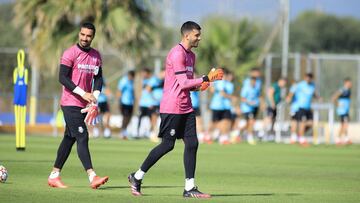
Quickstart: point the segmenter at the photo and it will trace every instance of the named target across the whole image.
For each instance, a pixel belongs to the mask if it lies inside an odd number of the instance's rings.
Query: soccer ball
[[[2,183],[6,182],[7,178],[8,178],[8,174],[7,170],[4,166],[0,165],[0,182]]]

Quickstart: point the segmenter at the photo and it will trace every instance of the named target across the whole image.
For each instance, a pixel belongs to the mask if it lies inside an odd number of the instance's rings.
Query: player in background
[[[108,101],[111,97],[112,99],[112,93],[110,89],[110,88],[107,87],[105,83],[105,81],[103,78],[103,83],[102,90],[98,98],[99,116],[101,122],[100,123],[103,130],[103,134],[104,138],[109,138],[111,137],[110,122],[111,112],[110,114],[110,109]],[[96,124],[93,129],[93,137],[95,138],[99,137],[99,129]]]
[[[260,69],[256,67],[255,67],[250,70],[249,77],[246,78],[243,82],[243,86],[250,85],[251,83],[252,78],[255,78],[256,82],[255,85],[255,89],[256,87],[257,91],[261,93],[262,89],[262,82],[261,77],[262,75]]]
[[[313,77],[312,73],[307,73],[304,78],[304,80],[296,84],[295,88],[290,91],[289,95],[289,99],[290,101],[294,95],[299,109],[295,115],[298,123],[298,138],[294,140],[295,139],[291,138],[291,143],[298,141],[300,145],[304,146],[308,146],[308,143],[304,135],[305,135],[306,130],[310,129],[312,127],[313,123],[313,116],[311,108],[311,104],[314,97],[319,98],[315,92],[315,85],[313,82]]]
[[[282,101],[281,95],[282,89],[286,87],[287,79],[285,78],[280,78],[270,86],[267,90],[265,99],[266,103],[266,115],[264,119],[264,127],[263,137],[261,137],[265,140],[273,140],[275,136],[274,127],[275,122],[276,120],[277,112],[277,108],[278,104]]]
[[[108,180],[108,176],[102,177],[97,176],[93,168],[88,144],[89,138],[85,120],[88,124],[93,122],[97,114],[97,108],[96,103],[102,87],[102,60],[99,52],[90,46],[95,36],[95,26],[91,23],[83,23],[78,34],[79,39],[78,43],[65,50],[61,58],[59,76],[59,81],[63,86],[61,100],[60,102],[66,124],[66,128],[64,134],[63,139],[58,149],[54,166],[48,178],[48,185],[52,187],[61,188],[68,188],[60,179],[60,173],[71,151],[73,145],[76,141],[78,155],[88,175],[91,188],[96,189]]]
[[[140,129],[143,117],[148,117],[151,123],[151,118],[155,111],[154,106],[154,99],[152,95],[152,88],[150,84],[151,78],[153,77],[150,69],[145,67],[142,71],[142,89],[140,98],[139,103],[140,113],[138,119],[138,130],[137,137],[139,138],[143,135],[140,135]],[[150,136],[150,133],[153,129],[153,127],[151,124],[150,131],[150,132],[146,132],[143,136],[148,137]]]
[[[164,79],[165,75],[165,71],[161,70],[158,74],[157,76],[153,76],[150,80],[149,82],[149,86],[151,87],[152,92],[151,92],[153,99],[154,103],[153,104],[153,111],[151,115],[151,123],[152,129],[150,133],[150,140],[153,142],[159,142],[158,136],[158,122],[159,114],[160,104],[163,94]]]
[[[290,89],[288,96],[287,94],[286,101],[289,105],[290,103],[290,109],[289,113],[291,118],[290,125],[290,133],[291,131],[290,140],[290,144],[295,144],[297,141],[298,136],[297,134],[298,122],[296,116],[297,111],[298,113],[299,108],[297,104],[295,95],[291,94],[290,93],[291,92],[295,92],[297,82],[295,82],[291,85]]]
[[[234,76],[232,72],[227,69],[224,69],[224,79],[223,81],[225,82],[224,89],[220,94],[221,94],[223,98],[223,102],[225,113],[224,117],[223,118],[220,123],[221,127],[221,134],[219,139],[219,143],[222,144],[230,144],[230,133],[232,124],[233,114],[232,116],[232,111],[233,107],[232,102],[234,98],[234,86],[233,82]]]
[[[246,119],[246,128],[245,126],[247,133],[247,142],[252,145],[255,145],[256,143],[254,136],[254,127],[255,121],[260,103],[260,99],[261,89],[258,85],[258,78],[256,77],[250,77],[245,80],[240,94],[241,100],[240,108],[244,118]]]
[[[207,143],[211,142],[211,139],[209,140],[206,139],[204,131],[203,122],[201,115],[200,100],[200,91],[191,91],[190,94],[192,106],[194,110],[196,121],[196,127],[198,134],[198,139],[200,143],[202,143],[207,142]]]
[[[176,139],[182,139],[185,147],[184,152],[185,185],[183,197],[190,198],[211,198],[210,194],[201,193],[195,185],[195,173],[198,144],[196,129],[196,123],[195,114],[192,107],[190,95],[190,91],[206,90],[211,82],[222,79],[223,73],[222,69],[212,69],[209,74],[200,78],[194,78],[195,66],[195,55],[190,49],[197,47],[200,41],[201,29],[197,23],[189,21],[183,24],[181,28],[181,34],[182,38],[180,43],[171,49],[167,56],[165,64],[165,73],[164,92],[160,107],[160,112],[161,122],[159,135],[162,139],[161,143],[151,150],[139,169],[135,173],[131,173],[128,177],[131,187],[132,194],[136,196],[141,196],[141,183],[146,172],[163,156],[172,150],[174,147]]]
[[[338,137],[336,137],[335,141],[337,145],[347,144],[351,144],[352,143],[349,137],[348,136],[348,131],[349,115],[351,100],[351,93],[352,83],[350,78],[345,78],[343,82],[343,86],[337,91],[336,91],[332,97],[333,102],[335,103],[337,107],[336,110],[337,114],[340,118],[341,124],[339,131]]]
[[[133,114],[134,102],[135,101],[134,86],[135,71],[131,70],[132,71],[128,71],[127,75],[123,76],[118,82],[117,89],[117,97],[119,101],[119,108],[122,115],[122,123],[120,131],[120,138],[123,139],[127,139],[128,137],[127,127],[131,120]]]
[[[239,134],[245,130],[250,127],[248,121],[246,121],[246,125],[241,127],[240,128],[239,124],[241,120],[241,115],[245,115],[243,114],[241,105],[242,101],[241,92],[240,94],[240,98],[236,97],[233,98],[233,104],[237,105],[232,110],[232,119],[233,121],[231,129],[232,129],[231,134],[231,138],[232,142],[236,143],[241,141],[241,135]],[[242,84],[242,89],[251,86],[251,80],[255,78],[255,87],[254,85],[255,90],[259,92],[259,94],[261,94],[262,88],[261,72],[259,68],[255,67],[250,70],[249,75],[247,78],[245,78]],[[254,139],[250,139],[250,143],[252,144],[256,144]],[[261,96],[259,96],[259,104],[260,102]],[[236,104],[240,103],[240,105]]]
[[[224,136],[223,138],[225,129],[221,122],[225,119],[229,119],[231,117],[225,109],[224,101],[225,81],[226,80],[218,80],[220,81],[215,81],[210,88],[210,90],[213,94],[210,103],[210,108],[212,112],[212,116],[210,125],[209,126],[209,130],[208,130],[211,135],[212,139],[217,140],[218,140],[220,144],[228,144],[229,140],[225,137]],[[226,73],[226,69],[224,69],[224,74]]]

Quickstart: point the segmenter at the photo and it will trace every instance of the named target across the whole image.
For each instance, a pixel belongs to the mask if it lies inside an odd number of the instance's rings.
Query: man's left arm
[[[100,65],[99,69],[98,74],[94,76],[94,81],[93,94],[96,99],[97,100],[102,89],[103,83],[102,71],[102,67]]]

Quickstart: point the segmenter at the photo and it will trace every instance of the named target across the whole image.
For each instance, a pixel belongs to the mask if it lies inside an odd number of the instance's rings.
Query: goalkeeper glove
[[[202,82],[202,83],[198,89],[200,91],[204,91],[210,86],[210,82],[207,82],[206,81]]]
[[[212,82],[216,80],[222,80],[223,76],[224,72],[223,74],[223,69],[219,68],[212,68],[210,72],[209,72],[207,76],[205,76],[205,82],[207,78],[208,82]]]
[[[97,119],[98,112],[98,108],[97,104],[92,104],[88,105],[83,109],[81,109],[81,113],[87,113],[86,118],[85,116],[84,122],[88,125],[96,125],[98,122],[98,117]]]

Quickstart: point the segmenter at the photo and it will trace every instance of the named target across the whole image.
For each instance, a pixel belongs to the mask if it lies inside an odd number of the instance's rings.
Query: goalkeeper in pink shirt
[[[210,198],[211,195],[200,192],[195,184],[194,178],[195,176],[196,158],[198,146],[195,115],[192,105],[190,95],[190,91],[205,91],[209,86],[210,82],[222,79],[223,73],[222,69],[212,69],[209,74],[199,78],[194,78],[195,56],[191,49],[197,47],[201,38],[201,28],[196,22],[188,21],[183,24],[181,28],[181,34],[182,38],[180,43],[173,47],[168,54],[165,63],[165,77],[163,95],[160,105],[160,113],[161,123],[158,137],[162,138],[161,143],[154,148],[152,150],[142,164],[138,171],[131,173],[128,177],[131,187],[131,191],[134,196],[141,196],[141,186],[142,180],[146,172],[163,156],[172,150],[174,147],[176,139],[182,139],[185,145],[184,156],[185,178],[185,186],[183,196],[187,198]]]
[[[58,148],[56,160],[48,179],[48,185],[57,188],[68,188],[60,179],[60,172],[64,165],[71,151],[72,146],[76,141],[78,155],[88,176],[91,188],[96,189],[108,180],[108,176],[102,177],[97,176],[93,168],[88,144],[89,138],[86,124],[90,125],[95,123],[96,117],[98,112],[97,105],[97,99],[101,90],[103,81],[102,76],[102,62],[100,54],[98,51],[90,47],[92,41],[95,35],[95,26],[91,23],[83,23],[80,28],[79,37],[79,42],[64,51],[60,62],[59,81],[63,86],[61,100],[60,102],[66,124],[63,140]]]

